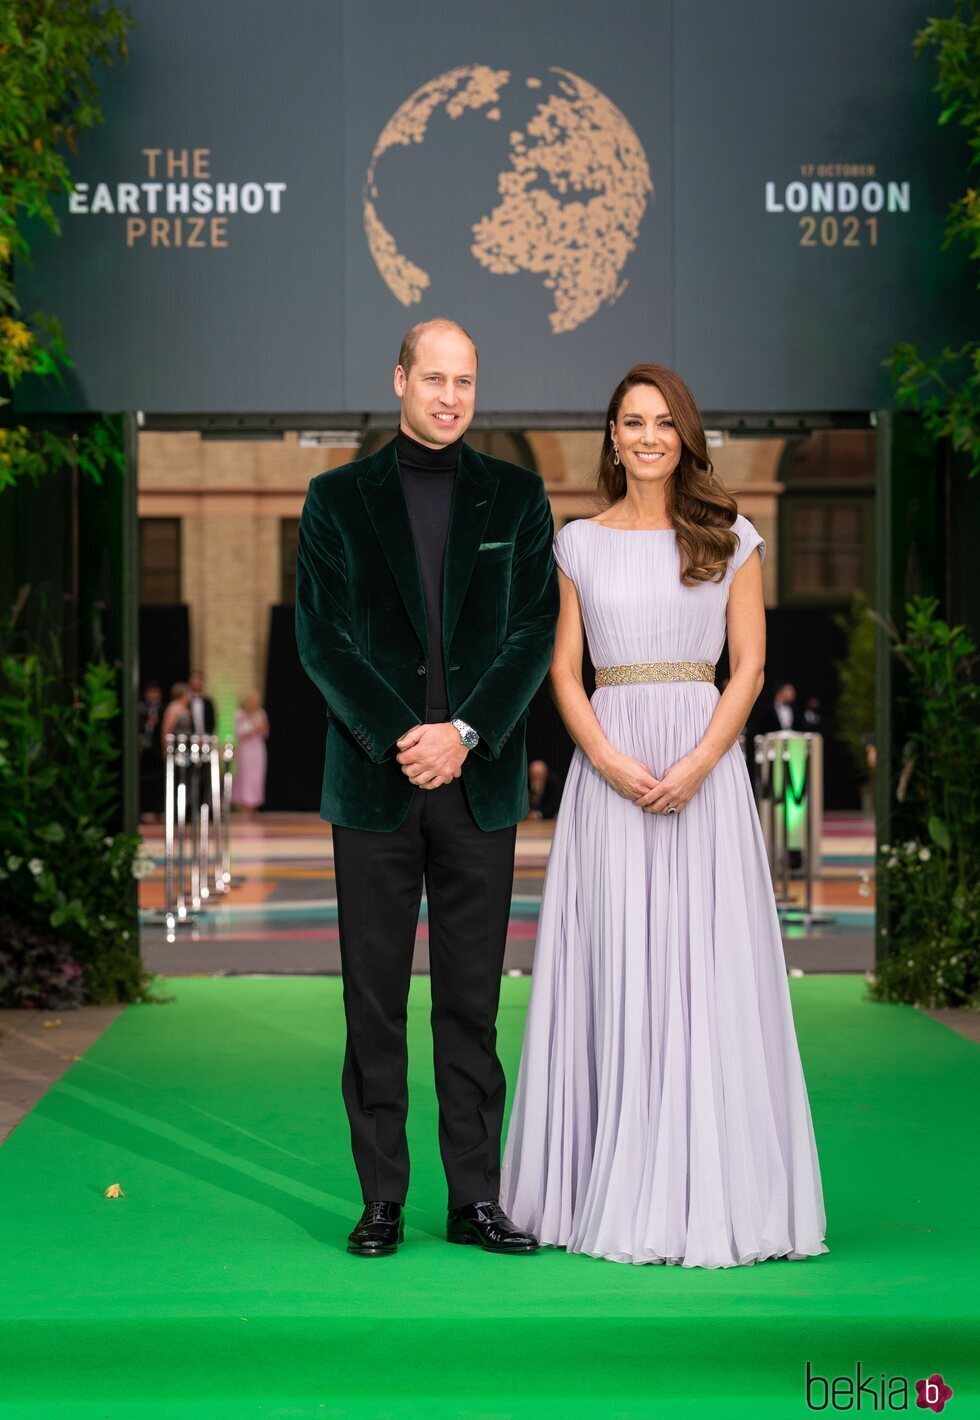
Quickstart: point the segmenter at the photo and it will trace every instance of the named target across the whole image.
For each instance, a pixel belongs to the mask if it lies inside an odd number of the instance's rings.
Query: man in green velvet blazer
[[[532,1252],[538,1242],[515,1228],[497,1205],[504,1080],[495,1047],[495,1023],[510,904],[516,823],[528,813],[524,729],[528,705],[550,663],[557,609],[551,515],[542,480],[529,471],[473,451],[461,441],[474,413],[478,354],[469,336],[453,322],[435,321],[417,326],[405,337],[393,381],[401,412],[399,435],[379,453],[313,479],[302,515],[297,564],[297,642],[302,663],[326,701],[328,726],[321,813],[333,830],[348,1039],[343,1085],[365,1209],[348,1242],[349,1252],[368,1257],[394,1252],[403,1234],[401,1211],[408,1185],[406,1007],[423,881],[426,889],[440,1144],[449,1187],[448,1238],[498,1252]]]

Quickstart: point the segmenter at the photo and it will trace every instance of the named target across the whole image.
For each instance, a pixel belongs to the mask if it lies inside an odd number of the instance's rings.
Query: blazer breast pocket
[[[513,543],[507,542],[489,542],[481,544],[478,552],[477,565],[481,566],[492,562],[508,560],[513,556]]]

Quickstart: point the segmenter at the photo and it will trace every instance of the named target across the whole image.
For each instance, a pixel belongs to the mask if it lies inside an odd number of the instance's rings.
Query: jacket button
[[[417,669],[417,674],[420,676],[426,676],[426,668],[424,665],[420,665]]]

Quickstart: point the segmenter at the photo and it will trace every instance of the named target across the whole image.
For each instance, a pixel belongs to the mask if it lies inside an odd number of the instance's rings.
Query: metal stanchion
[[[222,839],[221,877],[226,891],[233,885],[231,870],[231,837],[230,833],[232,788],[234,769],[235,746],[233,742],[225,741],[222,753],[223,768],[222,783],[222,811],[225,830]]]
[[[176,891],[174,853],[175,789],[174,736],[168,734],[166,744],[165,773],[165,904],[164,923],[166,927],[168,941],[175,940],[176,920]]]
[[[805,861],[805,898],[804,909],[808,922],[813,916],[813,908],[816,853],[814,841],[814,824],[816,795],[811,791],[807,796],[805,823],[806,842]],[[806,737],[808,766],[813,762],[813,735],[807,732]]]
[[[178,923],[185,921],[188,915],[185,888],[187,791],[188,746],[186,737],[180,735],[175,746],[175,765],[177,773],[176,804],[176,914]]]
[[[780,901],[785,905],[790,905],[790,861],[791,813],[795,798],[792,792],[792,771],[790,742],[784,739],[779,746],[779,761],[781,769],[778,791],[780,796],[782,812],[779,817],[782,829],[780,837],[781,892]]]
[[[225,880],[223,870],[225,836],[230,836],[230,818],[223,813],[223,797],[221,763],[217,736],[210,736],[209,768],[213,842],[213,891],[218,894],[227,893],[230,885]]]
[[[200,818],[201,796],[200,790],[201,746],[199,737],[193,734],[190,738],[190,757],[189,796],[191,851],[190,856],[191,902],[195,911],[199,910],[202,902],[200,872]]]
[[[235,748],[231,741],[219,745],[218,737],[170,734],[165,742],[165,904],[162,916],[151,919],[166,927],[167,941],[175,942],[177,929],[192,924],[213,895],[226,894],[234,883],[231,876],[230,810]]]
[[[817,912],[814,901],[815,885],[821,858],[822,784],[822,736],[813,734],[781,731],[755,737],[756,797],[780,917],[806,925],[834,920]],[[804,888],[803,907],[791,900],[791,880],[802,876]],[[799,866],[794,870],[793,857],[799,853]]]

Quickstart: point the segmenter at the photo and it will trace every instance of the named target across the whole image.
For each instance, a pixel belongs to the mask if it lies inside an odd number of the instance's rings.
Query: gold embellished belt
[[[714,683],[716,668],[713,663],[683,661],[677,662],[638,663],[625,665],[597,668],[595,674],[596,687],[662,682],[699,682]]]

